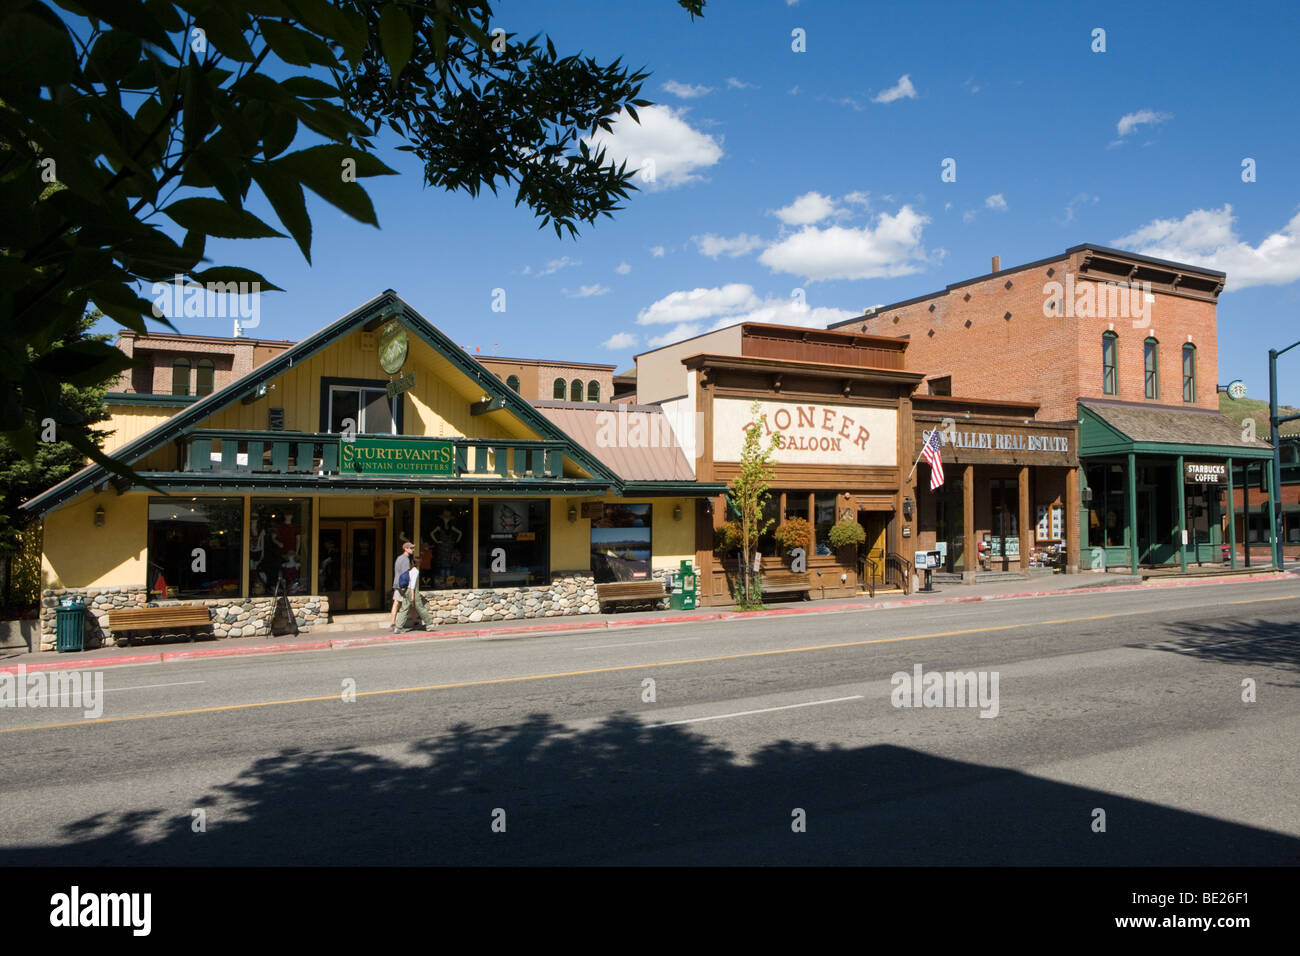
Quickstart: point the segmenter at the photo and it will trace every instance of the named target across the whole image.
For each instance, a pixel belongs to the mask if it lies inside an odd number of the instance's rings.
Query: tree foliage
[[[758,401],[750,406],[754,418],[746,428],[736,475],[728,488],[727,499],[740,530],[739,542],[742,564],[737,601],[743,606],[753,605],[759,602],[752,564],[752,560],[759,538],[771,528],[775,520],[764,516],[774,470],[771,460],[779,439],[779,432],[774,432],[766,448],[761,442],[766,423]]]
[[[208,238],[291,237],[310,262],[312,235],[304,188],[358,221],[378,226],[375,210],[359,179],[394,174],[375,154],[374,140],[382,127],[398,132],[423,163],[427,184],[473,194],[506,186],[543,222],[567,234],[618,209],[634,173],[589,149],[584,140],[625,110],[634,118],[644,74],[578,56],[559,56],[549,38],[522,41],[498,30],[485,0],[386,2],[367,0],[54,0],[9,0],[0,11],[0,209],[0,334],[21,360],[0,364],[0,429],[27,459],[38,454],[33,422],[53,418],[62,441],[120,473],[130,474],[96,448],[84,410],[64,398],[63,385],[89,386],[109,380],[129,361],[108,343],[69,335],[90,306],[142,335],[147,317],[159,318],[141,291],[156,282],[256,282],[264,292],[278,289],[251,268],[211,264],[205,254]],[[245,208],[255,186],[274,212],[279,228]],[[677,0],[692,17],[703,12],[704,0]]]

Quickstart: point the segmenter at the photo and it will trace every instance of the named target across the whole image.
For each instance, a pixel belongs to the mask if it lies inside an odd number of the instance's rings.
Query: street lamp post
[[[1269,351],[1270,399],[1269,418],[1273,450],[1272,459],[1272,478],[1269,497],[1269,514],[1272,543],[1273,566],[1277,569],[1282,569],[1282,545],[1279,524],[1282,513],[1277,503],[1281,492],[1281,470],[1280,425],[1289,421],[1300,419],[1300,414],[1279,417],[1276,366],[1278,357],[1293,348],[1300,346],[1300,340],[1282,349]]]

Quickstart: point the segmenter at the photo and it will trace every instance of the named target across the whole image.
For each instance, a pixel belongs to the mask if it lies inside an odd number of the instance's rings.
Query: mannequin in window
[[[441,578],[444,587],[447,581],[452,575],[457,562],[458,547],[463,535],[462,530],[455,525],[453,512],[449,509],[443,509],[439,522],[429,534],[433,547],[433,560],[437,578]]]

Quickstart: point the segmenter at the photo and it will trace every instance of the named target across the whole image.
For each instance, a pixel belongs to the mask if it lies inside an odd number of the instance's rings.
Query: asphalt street
[[[0,865],[285,864],[1169,864],[1300,864],[1300,756],[1300,581],[1286,580],[661,626],[512,638],[461,640],[109,668],[103,672],[103,716],[92,721],[72,707],[0,707]],[[902,698],[902,688],[924,690],[928,674],[952,672],[983,680],[983,699]]]

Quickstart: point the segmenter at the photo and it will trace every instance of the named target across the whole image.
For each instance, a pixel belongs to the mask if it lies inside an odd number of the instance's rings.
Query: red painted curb
[[[605,629],[607,622],[601,621],[595,622],[585,622],[578,624],[568,624],[558,623],[538,625],[523,625],[515,627],[497,627],[477,630],[479,631],[473,632],[479,636],[493,636],[506,634],[542,633],[560,631]]]
[[[313,650],[327,650],[330,646],[330,641],[312,641],[297,643],[234,648],[219,648],[163,653],[163,662],[217,657],[242,656]]]
[[[723,612],[713,612],[691,615],[650,617],[646,618],[637,618],[605,622],[608,628],[674,623],[688,623],[719,619],[723,616]]]
[[[42,671],[109,667],[117,665],[162,663],[162,654],[142,654],[124,657],[95,659],[76,659],[64,661],[40,662],[29,664],[0,666],[0,673],[16,674],[22,666],[24,674]]]

